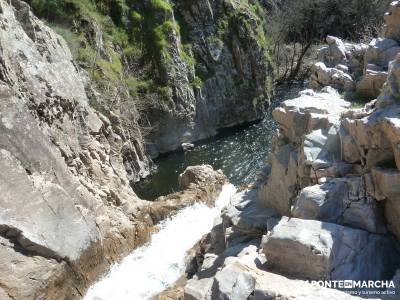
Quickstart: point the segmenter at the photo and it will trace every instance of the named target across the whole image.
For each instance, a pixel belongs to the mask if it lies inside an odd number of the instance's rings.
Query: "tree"
[[[271,32],[273,47],[273,53],[278,72],[278,83],[285,81],[290,81],[296,79],[301,71],[304,58],[309,51],[313,44],[319,43],[325,39],[327,35],[331,35],[338,36],[345,39],[359,41],[368,30],[373,36],[379,33],[377,29],[383,22],[383,15],[391,0],[303,0],[299,1],[295,0],[269,0],[265,5],[268,11],[269,28]]]

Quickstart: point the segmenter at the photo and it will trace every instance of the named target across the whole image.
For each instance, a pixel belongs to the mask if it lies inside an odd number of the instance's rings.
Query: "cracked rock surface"
[[[325,64],[317,64],[311,79],[311,87],[317,90],[301,91],[298,98],[286,101],[273,111],[273,115],[279,126],[279,133],[274,142],[274,148],[268,159],[269,166],[266,170],[266,178],[251,189],[236,194],[222,214],[223,221],[219,223],[202,243],[199,252],[200,261],[198,272],[187,282],[184,293],[184,299],[196,300],[229,299],[358,299],[338,290],[317,289],[305,280],[392,280],[399,283],[400,197],[400,105],[399,81],[400,51],[397,34],[399,1],[394,1],[386,18],[386,37],[373,40],[368,46],[347,44],[334,37],[327,37],[328,46],[321,50],[320,58]],[[339,84],[330,77],[334,72],[351,74],[364,71],[364,83],[371,101],[361,108],[353,109],[334,88],[344,91],[344,84]],[[378,81],[368,82],[369,71],[375,71]],[[383,299],[398,299],[389,295]]]
[[[112,121],[89,106],[84,86],[85,78],[74,64],[70,51],[62,38],[33,15],[25,2],[17,0],[8,1],[0,0],[0,208],[0,299],[81,299],[90,284],[105,272],[110,266],[147,240],[155,224],[180,209],[197,201],[205,201],[211,206],[226,180],[225,176],[209,167],[197,167],[202,174],[201,181],[195,178],[187,189],[161,199],[156,205],[138,198],[129,185],[130,177],[125,170],[126,139],[113,131],[118,124],[118,117],[111,115]]]

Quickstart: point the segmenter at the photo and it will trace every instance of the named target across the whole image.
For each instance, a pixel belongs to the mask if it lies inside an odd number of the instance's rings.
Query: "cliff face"
[[[117,116],[110,113],[111,120],[90,107],[84,84],[85,76],[75,65],[70,51],[64,39],[35,17],[26,3],[18,0],[8,1],[0,0],[0,193],[0,299],[71,299],[80,298],[90,284],[112,264],[146,240],[153,225],[178,209],[201,199],[210,203],[216,196],[225,180],[223,175],[206,168],[200,179],[187,180],[191,184],[185,192],[178,193],[154,205],[139,199],[131,189],[123,158],[126,153],[135,153],[135,147],[130,147],[125,135],[116,134],[115,129],[123,133]]]
[[[261,118],[263,112],[269,103],[269,99],[272,88],[273,72],[268,53],[267,34],[265,30],[265,21],[263,17],[263,9],[257,1],[213,1],[174,1],[174,12],[171,19],[177,18],[181,27],[186,31],[180,35],[174,37],[168,52],[171,60],[164,66],[164,79],[171,88],[173,102],[165,107],[153,110],[147,115],[153,124],[157,124],[156,129],[149,138],[154,144],[151,149],[151,153],[164,152],[178,148],[182,142],[189,142],[209,137],[216,134],[216,129],[232,126]],[[181,48],[184,44],[189,54],[193,56],[194,64],[188,66],[183,59],[183,53],[176,50]]]
[[[129,185],[121,154],[124,140],[111,129],[109,120],[89,107],[82,78],[73,63],[71,54],[65,41],[32,15],[27,4],[21,1],[0,1],[0,45],[0,76],[1,80],[0,127],[1,169],[0,190],[2,194],[0,219],[1,287],[12,299],[31,299],[39,297],[43,294],[50,298],[60,298],[67,293],[74,297],[83,292],[85,285],[96,277],[107,264],[118,258],[118,253],[123,253],[131,249],[139,239],[136,225],[129,220],[145,204],[135,196]]]
[[[268,105],[273,81],[273,71],[268,53],[268,46],[264,10],[258,1],[249,0],[187,1],[176,0],[172,1],[163,0],[83,1],[73,0],[67,3],[55,0],[56,6],[39,5],[37,1],[27,1],[40,16],[48,20],[57,31],[65,37],[72,50],[74,58],[92,80],[87,84],[91,105],[108,116],[112,112],[121,118],[121,135],[132,141],[131,153],[124,153],[125,163],[131,180],[136,181],[148,175],[151,166],[146,154],[155,157],[160,153],[178,149],[182,143],[195,141],[215,135],[219,128],[229,127],[261,118],[264,110]]]

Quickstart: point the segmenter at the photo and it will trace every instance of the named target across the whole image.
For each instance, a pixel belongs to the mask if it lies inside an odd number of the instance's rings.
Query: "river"
[[[84,299],[85,300],[144,300],[149,299],[171,286],[184,274],[186,266],[185,261],[187,251],[193,247],[200,239],[212,229],[214,223],[214,219],[220,214],[222,208],[228,204],[231,196],[235,193],[236,189],[231,183],[224,186],[220,195],[216,201],[215,207],[211,208],[201,203],[185,208],[172,218],[164,221],[158,226],[159,231],[152,235],[151,241],[145,245],[137,249],[119,263],[114,265],[106,276],[90,288]]]
[[[153,200],[162,195],[172,193],[178,190],[178,177],[188,166],[193,165],[207,164],[211,165],[216,169],[221,169],[229,179],[231,183],[237,186],[255,181],[257,174],[262,168],[271,149],[272,145],[272,140],[278,128],[271,115],[272,109],[278,106],[282,101],[295,98],[301,89],[301,85],[297,84],[289,87],[285,85],[278,88],[271,107],[261,122],[228,129],[221,130],[217,136],[197,143],[194,151],[184,152],[176,152],[163,156],[155,161],[157,168],[155,174],[133,186],[134,189],[140,198],[148,200]]]
[[[184,274],[186,254],[201,238],[212,229],[215,219],[220,213],[221,209],[229,203],[230,198],[236,191],[236,186],[254,181],[258,172],[265,163],[267,156],[271,149],[272,141],[278,127],[272,119],[270,110],[261,122],[239,128],[224,130],[216,137],[200,143],[196,146],[195,150],[187,153],[177,152],[164,157],[156,161],[158,171],[149,179],[133,187],[140,197],[151,200],[177,190],[177,177],[188,165],[211,164],[214,168],[221,169],[229,178],[231,183],[224,186],[220,195],[216,201],[215,207],[211,208],[201,203],[183,209],[174,216],[162,222],[147,244],[135,250],[118,264],[114,265],[104,277],[90,288],[84,299],[89,300],[109,300],[113,299],[128,300],[143,300],[150,299],[172,285]],[[286,99],[295,98],[300,88],[296,86],[289,89],[279,89],[274,100],[273,108]]]

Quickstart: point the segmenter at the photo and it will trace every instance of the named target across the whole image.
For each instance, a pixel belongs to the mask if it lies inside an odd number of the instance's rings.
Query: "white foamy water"
[[[212,229],[215,217],[219,214],[222,208],[228,204],[231,196],[235,193],[236,189],[234,186],[229,184],[224,186],[221,193],[217,199],[215,208],[210,208],[203,204],[196,204],[182,210],[172,218],[165,221],[157,226],[161,229],[152,236],[151,241],[147,244],[137,249],[131,254],[123,259],[121,263],[113,266],[108,275],[90,288],[84,300],[142,300],[149,299],[166,289],[178,280],[185,270],[185,258],[187,251],[193,247],[201,238],[201,237]]]

